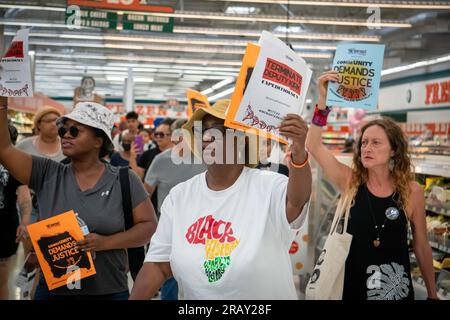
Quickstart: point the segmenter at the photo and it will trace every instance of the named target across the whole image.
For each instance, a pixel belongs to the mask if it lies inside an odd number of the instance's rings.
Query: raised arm
[[[312,123],[308,131],[306,142],[306,147],[308,150],[319,164],[323,170],[326,177],[335,185],[336,185],[341,192],[345,191],[351,177],[351,169],[347,166],[339,162],[330,150],[325,147],[322,143],[322,128],[319,126]],[[328,71],[321,76],[318,80],[319,93],[318,106],[318,110],[326,110],[326,98],[328,83],[330,81],[338,81],[338,73],[335,71]]]
[[[311,170],[308,161],[308,155],[305,149],[305,141],[308,129],[306,124],[300,116],[293,114],[288,114],[281,124],[280,129],[281,134],[292,139],[292,145],[290,146],[291,154],[289,166],[290,167],[288,184],[287,188],[286,205],[286,211],[287,219],[289,223],[293,222],[301,214],[303,207],[310,197],[312,180]]]
[[[0,162],[10,173],[14,177],[20,182],[25,185],[29,184],[32,168],[32,156],[19,150],[12,145],[8,128],[7,107],[8,99],[5,97],[0,97]]]

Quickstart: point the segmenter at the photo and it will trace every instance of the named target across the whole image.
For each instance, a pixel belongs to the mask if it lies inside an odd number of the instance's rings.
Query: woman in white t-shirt
[[[309,199],[311,190],[311,173],[305,148],[307,125],[298,115],[288,115],[281,124],[280,133],[292,139],[289,178],[274,172],[250,169],[258,164],[256,139],[248,138],[245,144],[245,152],[236,148],[235,143],[227,145],[227,141],[238,141],[239,134],[224,126],[225,113],[230,101],[222,99],[209,109],[198,109],[184,127],[191,138],[190,148],[197,154],[203,149],[203,160],[207,165],[208,171],[174,187],[166,198],[161,208],[161,216],[156,233],[152,238],[146,261],[137,278],[130,299],[147,299],[153,297],[164,281],[173,275],[179,285],[179,297],[183,299],[297,299],[288,252],[296,231],[303,221],[302,209]],[[225,134],[234,134],[235,138],[225,140]],[[196,129],[200,123],[201,133]]]

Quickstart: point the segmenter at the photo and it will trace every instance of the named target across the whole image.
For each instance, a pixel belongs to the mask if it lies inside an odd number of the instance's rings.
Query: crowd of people
[[[137,112],[128,112],[125,123],[115,126],[113,112],[98,103],[81,101],[66,115],[53,108],[41,108],[34,117],[35,136],[16,142],[17,133],[7,119],[8,100],[0,96],[0,168],[1,172],[0,241],[0,299],[7,299],[11,260],[21,240],[26,253],[34,251],[26,231],[27,225],[73,209],[88,226],[90,233],[76,245],[81,250],[95,252],[96,275],[82,279],[80,289],[74,290],[63,286],[50,291],[42,274],[38,277],[33,298],[37,300],[124,299],[151,299],[161,290],[161,299],[297,299],[288,252],[295,235],[304,221],[311,193],[312,178],[309,157],[313,157],[323,169],[326,177],[338,187],[342,195],[349,198],[350,216],[347,230],[353,237],[345,268],[343,299],[358,300],[371,299],[371,288],[367,287],[372,268],[391,268],[397,276],[380,284],[395,288],[389,299],[414,299],[410,270],[406,229],[410,222],[414,240],[414,250],[431,300],[436,298],[431,249],[427,240],[423,189],[414,181],[406,140],[399,126],[391,120],[383,118],[366,123],[355,143],[352,168],[342,164],[321,142],[321,128],[326,124],[329,107],[325,105],[328,81],[338,81],[336,72],[328,71],[318,79],[319,98],[310,126],[298,115],[288,114],[279,127],[280,133],[291,140],[283,163],[269,162],[272,147],[281,148],[278,142],[250,135],[240,142],[241,136],[223,124],[230,100],[219,100],[210,109],[200,108],[188,119],[164,119],[152,129],[142,128]],[[121,168],[127,168],[133,225],[126,227],[121,179]],[[147,250],[145,257],[128,253],[126,249],[143,247]],[[134,285],[129,289],[127,272],[132,274]],[[225,143],[227,134],[232,134],[232,143]],[[197,133],[195,122],[200,123],[202,132]]]

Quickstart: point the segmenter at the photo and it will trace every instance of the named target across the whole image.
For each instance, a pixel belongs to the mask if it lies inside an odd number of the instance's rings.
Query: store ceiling
[[[231,88],[238,73],[243,51],[247,42],[252,41],[256,42],[261,31],[268,30],[277,33],[285,41],[287,21],[289,15],[289,41],[297,52],[306,60],[317,74],[330,67],[336,46],[341,40],[367,41],[386,44],[384,69],[450,54],[450,1],[288,1],[249,0],[245,1],[201,0],[184,0],[146,1],[151,4],[172,6],[175,10],[174,33],[157,33],[122,30],[95,29],[91,28],[69,29],[65,24],[66,0],[0,0],[0,27],[4,27],[5,45],[8,45],[18,28],[31,26],[30,49],[34,51],[36,60],[35,79],[36,90],[52,97],[72,97],[74,87],[79,86],[81,77],[86,73],[96,78],[96,92],[103,96],[121,98],[124,91],[124,83],[129,67],[133,68],[136,99],[165,100],[171,98],[184,100],[187,87],[202,91],[214,86],[214,90],[207,95],[211,97]],[[382,27],[378,29],[367,29],[366,22],[374,13],[368,9],[369,3],[377,2],[380,9]],[[414,8],[406,8],[403,4],[419,4]],[[433,8],[424,8],[430,4],[434,4]]]

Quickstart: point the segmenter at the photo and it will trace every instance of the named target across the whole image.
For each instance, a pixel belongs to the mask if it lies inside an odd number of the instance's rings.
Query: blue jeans
[[[178,286],[176,280],[172,277],[173,278],[168,279],[163,285],[161,289],[161,300],[178,300]]]
[[[62,300],[128,300],[129,296],[129,292],[125,291],[111,294],[101,295],[75,295],[69,296],[55,295],[49,291],[44,278],[42,274],[41,275],[36,290],[34,300],[57,300],[55,301]]]

